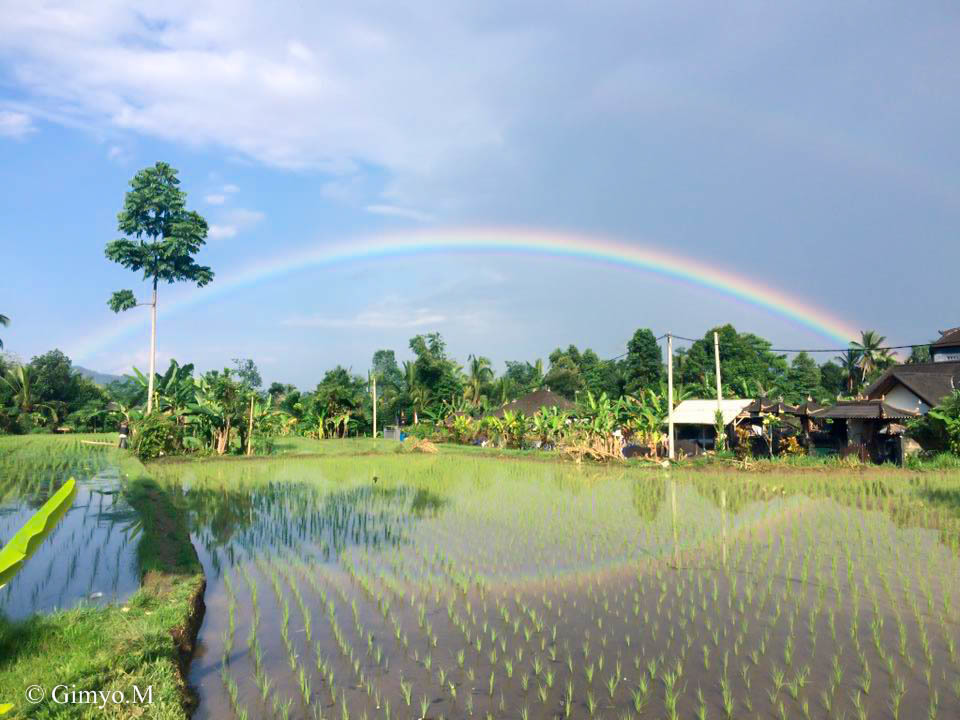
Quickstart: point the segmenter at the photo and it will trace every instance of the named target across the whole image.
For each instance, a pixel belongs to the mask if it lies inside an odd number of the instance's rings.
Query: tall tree
[[[446,346],[440,334],[435,332],[425,335],[418,335],[410,340],[410,348],[416,356],[414,363],[417,384],[423,388],[426,392],[418,396],[422,400],[420,409],[425,409],[429,402],[434,409],[441,406],[443,402],[450,402],[463,395],[463,384],[460,378],[459,368],[446,354]]]
[[[248,358],[234,358],[232,361],[235,366],[237,375],[240,381],[253,389],[261,387],[262,383],[262,379],[258,369],[254,361]]]
[[[543,367],[543,360],[538,358],[533,364],[525,361],[506,361],[506,370],[504,374],[511,384],[521,392],[529,392],[538,389],[543,383],[544,378]]]
[[[635,331],[633,336],[627,344],[627,355],[623,363],[623,370],[625,378],[625,392],[632,395],[636,395],[644,389],[656,389],[664,377],[663,364],[660,348],[652,331],[646,328],[642,328]]]
[[[180,182],[176,170],[166,163],[158,162],[153,166],[139,171],[130,182],[131,189],[125,195],[124,208],[118,215],[118,229],[125,237],[107,243],[105,254],[108,259],[136,272],[143,271],[143,279],[152,283],[152,297],[149,303],[138,303],[132,290],[127,289],[114,292],[107,304],[115,312],[126,311],[138,305],[149,305],[151,309],[151,342],[147,412],[153,409],[153,380],[155,375],[157,307],[158,284],[190,281],[202,287],[212,281],[214,274],[209,267],[197,264],[194,257],[205,243],[209,225],[197,212],[185,210],[186,193],[179,189]]]
[[[832,398],[843,393],[846,386],[847,377],[843,368],[832,361],[828,361],[820,366],[821,387],[825,398]]]
[[[868,382],[880,371],[889,367],[896,361],[893,355],[883,345],[887,338],[872,330],[861,331],[861,341],[851,343],[851,348],[858,354],[858,364],[861,370],[864,381]]]
[[[544,379],[544,385],[553,391],[571,400],[575,398],[578,392],[585,388],[585,384],[581,369],[582,357],[575,345],[571,345],[565,350],[558,348],[550,354],[549,359],[550,364],[549,369]]]
[[[819,396],[821,389],[821,371],[815,360],[807,352],[800,352],[792,360],[784,382],[781,387],[785,400],[791,403],[801,403],[809,397]]]
[[[922,364],[931,362],[931,356],[930,345],[920,345],[911,347],[911,353],[907,360],[907,364]]]
[[[845,384],[847,393],[851,395],[855,393],[861,387],[863,380],[863,375],[860,363],[859,353],[855,349],[851,348],[841,355],[837,356],[837,360],[845,378]]]
[[[9,317],[3,314],[0,314],[0,326],[4,327],[8,327],[10,323]],[[0,338],[0,349],[3,349],[4,345],[3,344],[2,338]]]
[[[785,356],[772,353],[770,341],[750,333],[739,333],[732,325],[728,324],[705,332],[704,338],[693,343],[683,360],[680,375],[682,382],[700,388],[697,392],[708,397],[715,394],[714,332],[718,332],[722,384],[726,387],[739,388],[745,384],[754,386],[758,384],[767,389],[779,384],[788,368]],[[675,364],[675,373],[679,372]]]
[[[468,358],[467,391],[472,402],[477,403],[482,395],[484,389],[494,378],[494,373],[492,368],[490,359],[482,356],[476,356],[471,353]]]

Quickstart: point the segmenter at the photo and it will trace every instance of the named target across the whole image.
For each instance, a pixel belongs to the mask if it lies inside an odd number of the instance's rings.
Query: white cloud
[[[223,194],[210,194],[205,196],[205,202],[212,205],[220,205],[224,203],[227,197]]]
[[[227,184],[223,186],[222,191],[224,193],[233,194],[239,192],[239,187],[234,184]]]
[[[225,212],[218,222],[209,224],[208,237],[214,240],[234,237],[239,233],[252,228],[264,220],[265,216],[264,212],[240,208]]]
[[[391,205],[378,204],[368,205],[364,208],[366,212],[380,215],[396,217],[422,222],[432,222],[435,218],[429,214],[415,210]]]
[[[284,320],[282,324],[293,327],[390,329],[399,328],[411,328],[442,325],[448,321],[448,315],[426,308],[418,308],[411,310],[400,307],[395,308],[383,307],[367,309],[349,317],[334,317],[323,315],[298,315]]]
[[[214,240],[234,237],[237,233],[237,228],[234,226],[226,225],[210,224],[208,232],[208,237]]]
[[[35,131],[31,118],[28,114],[20,112],[0,110],[0,137],[4,137],[16,139],[22,139],[27,135]]]

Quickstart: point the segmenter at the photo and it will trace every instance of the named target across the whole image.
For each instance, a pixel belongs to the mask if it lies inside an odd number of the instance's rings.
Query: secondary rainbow
[[[592,263],[604,263],[651,272],[663,277],[711,289],[783,317],[844,346],[859,335],[851,325],[815,306],[743,276],[650,246],[637,245],[599,236],[524,229],[496,228],[460,229],[434,229],[359,237],[344,242],[324,243],[298,249],[286,255],[259,261],[237,270],[219,273],[211,285],[201,289],[179,289],[167,300],[161,292],[159,316],[169,316],[199,305],[207,304],[241,289],[266,283],[297,272],[345,263],[394,257],[454,253],[510,253],[580,259]],[[148,314],[132,311],[109,328],[91,336],[72,349],[75,358],[83,360],[148,323]]]

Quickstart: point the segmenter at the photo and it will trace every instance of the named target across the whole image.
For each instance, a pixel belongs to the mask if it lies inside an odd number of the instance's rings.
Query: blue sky
[[[128,183],[137,170],[162,158],[178,168],[191,206],[209,219],[212,235],[200,259],[221,274],[303,248],[384,232],[505,225],[593,234],[659,247],[741,273],[826,309],[857,327],[876,328],[896,344],[926,340],[960,322],[957,287],[960,147],[960,13],[953,3],[635,3],[317,3],[187,2],[0,2],[0,245],[4,256],[0,311],[13,320],[2,336],[7,350],[24,359],[56,346],[68,352],[119,321],[104,304],[112,290],[142,285],[102,256]],[[252,356],[267,378],[311,386],[337,362],[363,373],[375,349],[390,346],[406,357],[409,336],[439,330],[458,359],[477,352],[496,360],[533,359],[572,342],[615,356],[637,326],[695,336],[725,320],[786,346],[824,346],[825,338],[759,308],[646,273],[569,260],[484,254],[366,261],[291,274],[160,319],[160,363],[172,356],[207,369]],[[145,366],[149,334],[145,326],[74,361],[110,373]]]

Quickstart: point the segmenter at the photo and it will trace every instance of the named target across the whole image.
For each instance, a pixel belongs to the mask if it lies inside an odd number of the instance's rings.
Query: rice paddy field
[[[0,593],[0,612],[16,621],[37,612],[47,613],[61,609],[123,601],[139,587],[140,579],[136,559],[137,514],[123,499],[121,470],[109,460],[104,447],[84,444],[79,440],[54,444],[41,440],[7,438],[0,449],[0,539],[10,538],[67,479],[74,477],[78,484],[78,493],[72,507],[28,563]]]
[[[344,720],[439,718],[952,718],[960,716],[960,478],[956,474],[840,471],[788,475],[661,472],[631,468],[602,468],[456,454],[385,455],[160,463],[149,468],[157,481],[183,495],[192,537],[207,575],[206,615],[188,680],[200,693],[199,718],[332,718]]]

